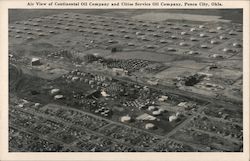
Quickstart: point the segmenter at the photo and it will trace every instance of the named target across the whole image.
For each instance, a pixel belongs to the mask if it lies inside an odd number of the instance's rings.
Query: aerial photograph
[[[9,105],[8,109],[9,143],[9,152],[243,152],[243,9],[98,9],[9,9],[8,38],[9,49],[8,53],[9,65]]]

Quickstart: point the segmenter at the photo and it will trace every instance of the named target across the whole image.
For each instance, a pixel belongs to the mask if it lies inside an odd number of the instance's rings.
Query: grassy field
[[[152,12],[152,11],[156,13],[162,12],[171,13],[184,13],[189,14],[206,15],[221,16],[222,19],[225,19],[230,20],[235,23],[242,23],[243,19],[243,11],[240,9],[173,9],[169,10],[155,9],[154,10],[150,9],[151,10],[145,9],[135,10],[131,9],[127,10],[118,10],[114,9],[110,10],[102,9],[53,9],[12,9],[10,10],[9,11],[9,22],[12,22],[22,20],[26,20],[30,18],[53,15],[54,14],[58,14],[66,12],[83,13],[89,14],[104,15],[116,16],[131,17],[140,14]]]

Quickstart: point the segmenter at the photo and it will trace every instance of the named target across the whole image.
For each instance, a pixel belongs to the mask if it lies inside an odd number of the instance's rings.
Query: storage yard
[[[18,18],[12,17],[19,12],[25,14],[24,10],[10,10],[9,37],[9,152],[16,152],[223,152],[243,152],[243,108],[242,104],[243,92],[243,64],[242,41],[243,29],[240,21],[219,19],[218,16],[210,16],[207,21],[200,21],[199,17],[206,16],[208,10],[198,17],[197,11],[191,18],[181,19],[173,19],[176,10],[171,11],[171,15],[162,18],[151,20],[147,15],[148,10],[135,11],[131,10],[111,10],[95,12],[97,10],[63,10],[59,11],[47,10],[39,10],[38,14],[30,15]],[[155,13],[151,10],[150,17],[167,15],[168,11],[160,10]]]

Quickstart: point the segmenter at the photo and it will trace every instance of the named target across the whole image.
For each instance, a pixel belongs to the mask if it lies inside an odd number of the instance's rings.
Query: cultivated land
[[[189,10],[185,11],[189,14],[193,14],[196,19],[172,19],[174,13],[181,13],[176,10],[171,10],[171,18],[151,22],[146,15],[148,10],[55,10],[10,10],[9,39],[9,138],[9,152],[49,152],[63,152],[67,151],[76,152],[123,152],[127,151],[154,152],[177,152],[216,151],[239,152],[243,149],[242,104],[242,24],[233,18],[242,11],[221,10],[222,15],[228,12],[232,14],[233,21],[228,20],[208,21],[195,21],[200,16],[195,16],[199,11],[203,16],[209,14],[204,10],[200,10],[193,13]],[[169,12],[162,10],[157,10],[155,17]],[[220,15],[220,11],[215,9],[215,16]],[[150,17],[155,13],[150,9]]]

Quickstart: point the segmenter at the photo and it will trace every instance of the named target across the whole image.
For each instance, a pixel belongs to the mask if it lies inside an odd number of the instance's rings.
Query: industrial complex
[[[207,15],[207,20],[194,14],[184,14],[183,18],[174,18],[174,14],[179,17],[181,13],[169,13],[164,11],[144,10],[139,11],[129,10],[111,10],[96,12],[92,10],[78,11],[65,10],[53,12],[46,10],[34,11],[34,15],[10,21],[9,26],[9,152],[16,152],[243,152],[243,115],[242,100],[243,64],[242,43],[243,29],[241,23],[226,20]],[[9,10],[10,16],[18,16],[10,13],[18,11]]]

